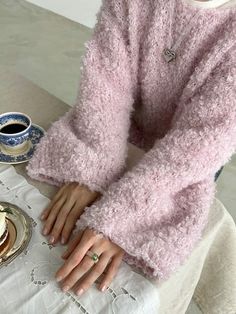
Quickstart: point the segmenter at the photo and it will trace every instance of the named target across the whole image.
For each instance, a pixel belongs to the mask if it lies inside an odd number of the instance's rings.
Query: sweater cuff
[[[123,174],[125,170],[125,165],[126,155],[122,156],[114,157],[113,154],[103,150],[101,146],[93,147],[85,143],[76,136],[73,130],[73,126],[69,124],[68,116],[66,115],[53,124],[37,146],[33,156],[26,169],[27,169],[28,175],[34,179],[54,185],[59,186],[69,182],[77,182],[86,185],[92,191],[97,191],[103,194],[111,183],[120,178]]]
[[[152,188],[147,192],[139,196],[138,202],[142,200],[137,209],[134,200],[136,197],[134,182],[129,178],[127,181],[127,175],[122,177],[122,189],[119,181],[113,183],[101,198],[88,207],[85,207],[84,212],[77,221],[74,233],[87,228],[94,230],[97,234],[101,234],[105,238],[121,247],[125,252],[123,260],[129,264],[134,266],[139,269],[150,278],[164,278],[166,269],[162,269],[162,263],[155,258],[153,252],[158,246],[163,247],[163,240],[161,237],[153,239],[152,243],[147,244],[151,238],[149,232],[145,233],[145,226],[149,220],[155,219],[152,213],[155,209],[154,204],[154,196]],[[160,197],[160,203],[165,204],[166,208],[171,206],[172,202],[169,197]],[[160,256],[165,254],[163,250]],[[138,184],[138,179],[136,183]]]
[[[90,206],[85,208],[83,213],[77,222],[75,232],[82,229],[89,228],[121,247],[125,252],[123,260],[132,265],[142,270],[143,273],[149,277],[161,280],[167,280],[173,272],[180,267],[191,253],[199,240],[201,239],[202,232],[207,222],[209,209],[213,200],[215,188],[215,184],[210,179],[192,185],[185,191],[187,197],[180,190],[174,197],[172,194],[166,193],[158,186],[153,187],[149,181],[145,189],[145,182],[141,181],[139,175],[135,179],[125,175],[120,181],[113,183],[102,197]],[[188,210],[183,210],[182,203],[187,206]]]

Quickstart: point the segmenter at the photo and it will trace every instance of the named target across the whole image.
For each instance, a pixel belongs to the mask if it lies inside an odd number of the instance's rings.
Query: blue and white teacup
[[[24,113],[16,112],[8,112],[6,113],[0,114],[0,144],[2,149],[7,153],[16,155],[23,153],[28,150],[30,145],[29,141],[30,131],[32,123],[30,117]]]

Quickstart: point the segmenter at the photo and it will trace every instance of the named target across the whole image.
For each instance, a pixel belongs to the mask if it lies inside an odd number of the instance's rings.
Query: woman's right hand
[[[60,237],[62,244],[68,243],[67,242],[75,225],[77,220],[82,213],[85,207],[91,205],[98,197],[102,195],[101,193],[96,191],[92,192],[88,187],[84,185],[80,185],[79,183],[74,182],[66,184],[60,188],[56,194],[47,208],[41,213],[41,218],[44,222],[43,235],[50,235],[49,243],[56,243]]]

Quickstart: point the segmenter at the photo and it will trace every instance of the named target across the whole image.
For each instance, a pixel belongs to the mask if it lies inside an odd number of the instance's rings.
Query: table
[[[235,223],[221,202],[215,198],[214,203],[209,212],[209,220],[203,234],[202,239],[189,258],[170,279],[165,282],[157,283],[154,280],[150,281],[158,287],[160,298],[160,309],[158,313],[163,314],[185,314],[192,297],[201,309],[204,314],[236,314],[236,236]],[[46,129],[50,126],[51,122],[55,121],[68,110],[68,106],[61,101],[17,74],[4,71],[0,75],[1,82],[0,91],[1,98],[0,103],[1,112],[10,111],[21,111],[26,113],[31,116],[33,122],[40,125]],[[17,172],[25,177],[29,183],[36,187],[44,195],[50,198],[56,191],[55,187],[35,181],[28,177],[25,171],[25,164],[14,166]],[[129,143],[129,155],[127,164],[127,168],[131,167],[140,159],[144,152]]]

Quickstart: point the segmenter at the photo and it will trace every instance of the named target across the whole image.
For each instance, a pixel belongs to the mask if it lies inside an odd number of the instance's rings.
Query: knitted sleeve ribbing
[[[33,157],[27,168],[29,175],[36,179],[58,185],[72,181],[87,185],[92,190],[103,192],[111,182],[123,174],[127,152],[127,141],[130,124],[130,114],[133,108],[133,95],[129,52],[127,44],[127,33],[125,12],[125,6],[122,1],[104,0],[97,16],[97,22],[92,37],[86,44],[86,53],[82,62],[82,72],[78,100],[73,108],[52,125],[37,147]]]

